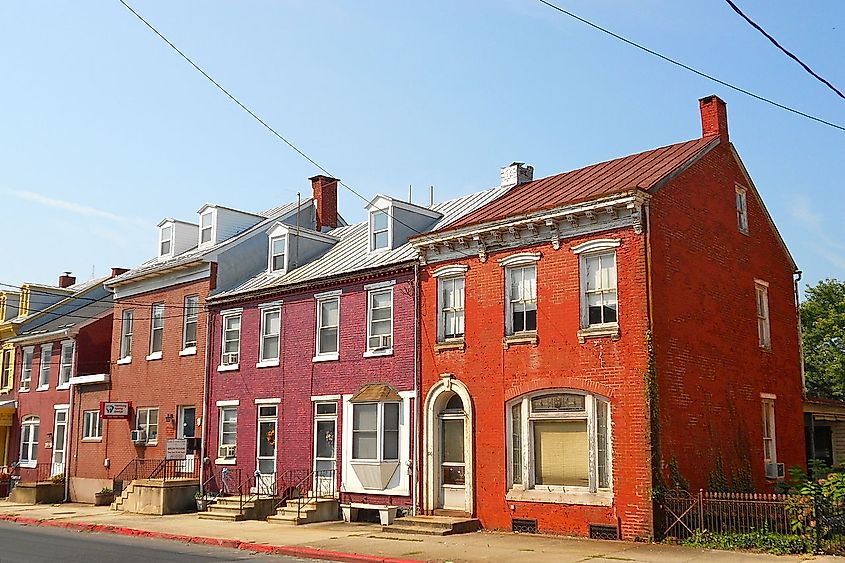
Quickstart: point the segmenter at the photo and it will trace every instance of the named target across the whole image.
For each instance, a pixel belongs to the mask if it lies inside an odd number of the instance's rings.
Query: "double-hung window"
[[[31,346],[23,349],[20,389],[22,391],[29,391],[31,384],[34,350]]]
[[[84,411],[83,416],[83,440],[100,440],[102,437],[102,420],[99,411],[95,410]]]
[[[7,348],[0,353],[0,390],[4,391],[10,391],[13,386],[14,360],[14,350],[11,348]]]
[[[41,346],[41,354],[39,370],[38,390],[48,389],[49,385],[52,353],[52,344],[46,344]]]
[[[240,310],[232,312],[222,312],[222,349],[220,367],[225,368],[236,369],[239,364],[241,315]]]
[[[392,350],[393,312],[393,288],[370,290],[368,296],[368,316],[367,347],[368,351],[385,353]]]
[[[213,211],[209,211],[201,215],[200,222],[200,245],[206,244],[212,242],[213,220]]]
[[[617,323],[618,317],[617,284],[615,252],[582,255],[585,310],[584,327]]]
[[[438,341],[444,341],[464,338],[464,303],[465,281],[464,276],[438,278],[439,313],[438,318]]]
[[[151,320],[150,343],[150,354],[147,359],[160,358],[162,353],[164,324],[164,315],[165,307],[164,303],[154,303],[151,308]]]
[[[198,318],[199,298],[196,294],[184,298],[183,319],[183,341],[182,345],[183,351],[195,350],[197,343],[197,328]]]
[[[270,272],[284,272],[286,268],[286,236],[278,236],[270,239],[270,246],[271,250],[270,255]]]
[[[144,438],[143,442],[147,444],[153,444],[157,443],[158,431],[158,422],[159,408],[144,407],[136,409],[136,424],[135,429],[143,432]]]
[[[173,229],[172,225],[166,225],[161,228],[160,235],[160,256],[165,257],[170,255],[172,250],[172,235]]]
[[[566,390],[552,390],[528,395],[511,402],[508,407],[509,442],[508,446],[510,487],[512,491],[526,491],[532,489],[543,494],[610,492],[612,487],[611,468],[610,409],[608,401],[596,395]]]
[[[39,439],[39,431],[40,421],[39,417],[33,416],[28,416],[23,419],[21,423],[20,454],[19,462],[21,467],[34,468],[37,464],[37,454]]]
[[[749,231],[747,208],[747,194],[746,189],[738,186],[736,186],[736,209],[738,230],[747,235]]]
[[[770,320],[768,296],[768,283],[756,279],[755,286],[757,321],[759,347],[769,350],[771,346]]]
[[[537,330],[537,300],[536,265],[515,266],[506,268],[508,289],[507,308],[507,334],[511,335],[528,332],[533,332]]]
[[[234,458],[236,454],[237,434],[237,406],[226,406],[219,409],[219,444],[218,457],[223,459],[230,458]]]
[[[122,311],[120,350],[120,360],[131,361],[132,347],[132,343],[134,316],[134,311],[130,309]]]
[[[317,319],[316,352],[315,360],[326,359],[337,359],[339,351],[339,311],[340,295],[332,295],[317,298]]]
[[[69,381],[72,374],[73,363],[75,346],[73,341],[67,341],[62,343],[59,371],[59,376],[58,387],[65,387],[69,385]]]
[[[400,404],[396,402],[380,402],[378,403],[353,403],[352,408],[353,425],[352,430],[352,461],[399,461],[400,425]]]
[[[280,331],[281,309],[279,306],[266,306],[261,309],[261,331],[260,354],[260,363],[271,363],[278,366],[280,347]]]
[[[762,398],[763,430],[763,445],[764,461],[765,465],[777,463],[776,441],[775,428],[774,398]]]
[[[389,219],[389,215],[387,210],[375,210],[370,213],[370,244],[371,250],[376,250],[389,248],[390,244]]]

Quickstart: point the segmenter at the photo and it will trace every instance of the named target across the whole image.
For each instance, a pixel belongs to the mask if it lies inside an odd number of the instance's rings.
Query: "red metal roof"
[[[449,226],[448,230],[494,221],[594,199],[638,188],[644,190],[650,189],[668,175],[690,161],[715,140],[712,136],[671,145],[589,166],[576,170],[536,180],[515,186],[500,197]]]

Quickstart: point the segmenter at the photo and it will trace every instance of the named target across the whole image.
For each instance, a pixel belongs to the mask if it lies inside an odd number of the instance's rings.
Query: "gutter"
[[[806,399],[806,382],[805,363],[802,326],[800,306],[799,287],[803,272],[796,269],[793,273],[794,278],[793,282],[794,288],[794,295],[796,311],[797,331],[798,337],[800,369],[803,395]]]
[[[412,515],[418,515],[417,498],[419,484],[418,479],[418,466],[420,433],[420,410],[419,406],[420,400],[421,375],[420,362],[421,339],[419,327],[420,321],[420,294],[419,263],[415,261],[414,266],[414,382],[413,443],[411,467],[411,495]]]

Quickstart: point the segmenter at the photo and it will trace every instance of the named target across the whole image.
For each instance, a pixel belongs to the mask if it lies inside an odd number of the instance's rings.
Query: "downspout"
[[[200,466],[199,473],[199,490],[202,495],[203,492],[207,451],[207,419],[209,412],[208,404],[209,396],[210,374],[211,341],[212,315],[207,305],[205,305],[207,320],[205,343],[205,363],[204,370],[203,399],[202,403],[203,409],[202,415],[201,432]]]
[[[418,479],[418,462],[420,447],[421,428],[420,423],[419,395],[421,370],[419,365],[420,361],[420,315],[419,264],[418,260],[414,265],[414,408],[413,419],[414,431],[413,435],[414,441],[411,475],[412,489],[411,488],[412,515],[416,516],[418,512],[417,505],[417,497],[419,484]]]
[[[801,373],[802,389],[804,395],[806,398],[806,384],[805,373],[804,350],[800,306],[799,291],[799,284],[802,278],[802,270],[797,270],[792,274],[795,276],[794,281],[794,295],[796,310],[796,315],[798,335],[800,368]]]
[[[69,404],[66,424],[65,437],[65,456],[64,471],[65,489],[63,503],[69,502],[70,465],[71,465],[74,430],[75,426],[74,419],[74,403],[75,385],[71,385],[69,389]],[[74,336],[74,343],[72,364],[73,368],[71,377],[77,373],[78,357],[78,343]]]
[[[653,306],[653,283],[651,238],[650,206],[647,201],[643,203],[645,238],[646,304],[647,309],[646,326],[648,338],[647,345],[650,349],[648,361],[650,372],[654,361]],[[655,404],[657,400],[656,385],[656,373],[652,372],[653,381],[647,381],[646,398],[649,408],[649,437],[651,474],[650,487],[653,493],[656,478],[660,482],[660,473],[659,459],[655,460],[656,453],[654,449],[660,450],[659,437],[655,435],[659,426],[659,422],[652,419],[659,416],[659,411],[656,412]],[[653,508],[650,525],[652,536],[656,533]]]

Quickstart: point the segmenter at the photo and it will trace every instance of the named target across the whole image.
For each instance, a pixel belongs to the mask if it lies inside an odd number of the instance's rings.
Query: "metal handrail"
[[[296,488],[301,492],[304,488],[308,493],[304,496],[300,496],[296,498],[297,510],[297,521],[301,516],[301,512],[307,505],[320,499],[327,498],[336,499],[336,469],[314,471],[297,484]]]
[[[205,504],[207,505],[222,496],[231,495],[240,490],[241,470],[236,467],[213,467],[208,470],[210,474],[208,478],[203,482],[202,490],[203,494],[202,497]]]
[[[309,469],[292,469],[284,473],[276,481],[275,495],[277,500],[273,509],[278,509],[288,501],[298,497],[302,494],[298,487],[301,482],[307,479],[311,472]]]

